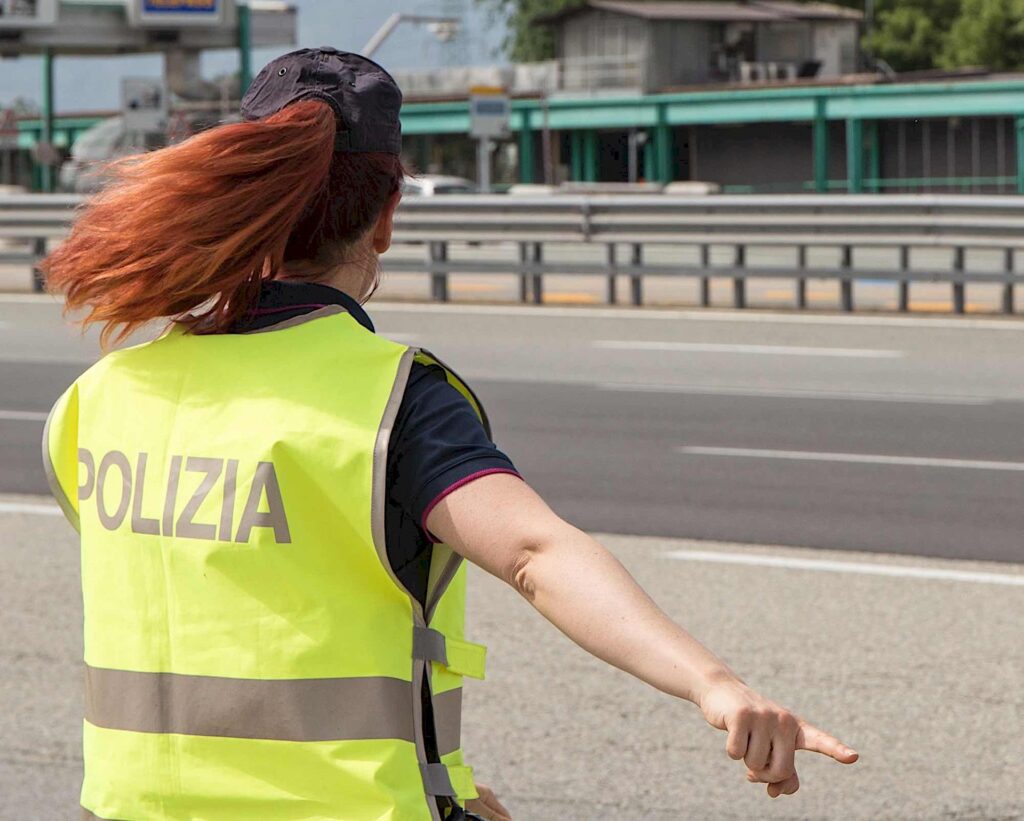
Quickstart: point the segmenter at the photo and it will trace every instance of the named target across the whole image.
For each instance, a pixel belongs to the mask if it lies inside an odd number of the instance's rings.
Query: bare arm
[[[588,652],[667,693],[696,703],[713,726],[728,732],[727,751],[731,757],[747,761],[750,779],[768,783],[771,796],[797,791],[798,782],[792,756],[796,749],[811,749],[850,764],[858,755],[837,741],[747,688],[720,659],[673,621],[647,595],[616,558],[594,539],[560,519],[528,485],[509,474],[484,477],[453,492],[431,511],[427,528],[470,561],[507,582],[558,628]]]

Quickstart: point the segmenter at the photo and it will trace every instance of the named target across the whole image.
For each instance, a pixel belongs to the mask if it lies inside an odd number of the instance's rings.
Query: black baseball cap
[[[273,60],[260,71],[242,100],[241,113],[245,120],[263,119],[300,100],[321,99],[331,105],[339,121],[335,150],[343,152],[368,152],[401,153],[401,126],[399,116],[403,95],[392,76],[378,64],[363,56],[326,47],[293,51]]]

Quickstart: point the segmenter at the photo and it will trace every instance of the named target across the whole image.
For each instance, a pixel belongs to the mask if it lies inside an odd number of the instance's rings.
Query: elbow
[[[528,543],[521,546],[516,552],[508,567],[504,580],[524,598],[531,603],[535,601],[537,590],[537,558],[540,552],[539,544]]]

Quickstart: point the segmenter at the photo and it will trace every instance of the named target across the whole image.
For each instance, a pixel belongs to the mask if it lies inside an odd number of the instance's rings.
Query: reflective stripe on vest
[[[433,550],[426,608],[402,588],[387,560],[383,525],[389,438],[414,356],[425,356],[366,331],[335,305],[251,335],[192,336],[175,328],[156,341],[110,354],[81,376],[53,408],[42,445],[52,490],[81,534],[86,661],[85,772],[82,806],[97,819],[301,819],[440,819],[433,795],[476,796],[460,747],[462,676],[483,676],[484,649],[464,639],[465,569],[456,553],[442,544]],[[427,762],[420,695],[425,675],[430,685],[440,765]],[[448,380],[470,395],[463,382],[447,369]]]

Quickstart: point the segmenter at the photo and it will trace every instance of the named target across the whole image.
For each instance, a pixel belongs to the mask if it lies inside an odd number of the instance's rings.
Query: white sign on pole
[[[162,81],[150,78],[133,78],[129,77],[122,80],[122,109],[124,118],[125,130],[130,133],[162,133],[166,127],[168,116],[168,103],[166,90]]]
[[[0,29],[15,29],[53,26],[57,18],[57,0],[0,0]]]
[[[511,108],[510,99],[505,89],[498,87],[475,87],[470,90],[470,136],[480,139],[507,138],[510,134],[510,124]]]
[[[132,26],[175,28],[185,26],[221,27],[235,24],[235,5],[233,0],[128,0],[128,20]]]
[[[16,115],[13,109],[0,109],[0,150],[12,150],[18,148],[18,142],[19,134]]]

